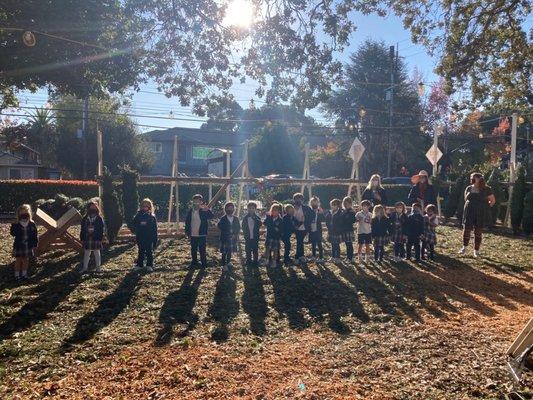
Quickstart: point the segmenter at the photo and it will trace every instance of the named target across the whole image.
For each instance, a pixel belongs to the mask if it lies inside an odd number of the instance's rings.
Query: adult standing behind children
[[[379,174],[375,174],[371,176],[371,177],[366,188],[365,189],[362,194],[362,200],[367,200],[371,202],[372,206],[379,205],[386,205],[388,201],[386,192],[385,188],[381,184],[381,178]]]
[[[421,170],[418,174],[413,176],[411,179],[413,185],[409,193],[408,198],[410,203],[418,203],[423,210],[427,204],[436,204],[436,198],[433,185],[429,184],[429,176],[426,170]]]
[[[313,218],[313,213],[312,209],[308,206],[303,204],[304,198],[303,193],[295,193],[293,196],[293,203],[295,211],[294,213],[294,217],[298,222],[295,232],[296,240],[296,252],[295,257],[296,261],[301,262],[305,262],[304,255],[304,240],[306,235],[310,230],[310,225]]]
[[[185,222],[185,230],[186,236],[190,239],[191,253],[191,262],[190,267],[193,268],[198,264],[197,256],[199,251],[202,269],[207,267],[206,242],[208,227],[208,220],[213,219],[214,215],[207,205],[204,204],[202,194],[195,194],[192,198],[192,207],[188,211]]]
[[[464,254],[469,243],[472,230],[474,230],[474,257],[478,257],[482,239],[482,231],[484,227],[484,223],[491,207],[495,204],[495,197],[491,188],[485,184],[484,176],[480,173],[471,173],[471,185],[467,187],[464,193],[465,202],[464,206],[463,219],[464,230],[463,231],[463,246],[458,253]]]

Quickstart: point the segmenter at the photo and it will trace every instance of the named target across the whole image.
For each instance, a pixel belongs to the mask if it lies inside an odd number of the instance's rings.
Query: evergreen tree
[[[123,222],[123,216],[121,206],[115,188],[114,188],[112,176],[106,166],[104,169],[102,187],[102,200],[103,210],[107,231],[107,236],[110,244],[113,245]]]
[[[491,227],[495,225],[497,221],[499,215],[501,204],[505,199],[505,192],[501,182],[502,179],[500,171],[498,168],[494,168],[491,173],[487,181],[487,185],[491,187],[493,191],[495,198],[495,204],[491,208],[489,216],[488,226]]]
[[[522,228],[525,234],[529,235],[533,233],[533,190],[529,190],[527,194],[525,195],[524,200],[523,216],[522,223]]]
[[[522,221],[524,206],[524,198],[527,190],[526,185],[525,173],[525,169],[523,165],[519,164],[517,171],[517,178],[514,184],[510,201],[511,211],[511,225],[514,233],[516,234],[519,230]]]
[[[122,204],[124,212],[124,219],[128,227],[131,229],[131,225],[134,217],[138,209],[139,205],[138,180],[139,176],[138,172],[126,165],[121,168],[122,176]]]

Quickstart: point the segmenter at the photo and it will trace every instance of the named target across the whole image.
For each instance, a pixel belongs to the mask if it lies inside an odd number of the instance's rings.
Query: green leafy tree
[[[131,230],[133,219],[138,209],[139,205],[138,180],[139,176],[138,172],[126,165],[121,168],[122,178],[122,202],[124,213],[124,220]]]
[[[104,170],[102,185],[102,198],[103,210],[107,231],[107,235],[110,245],[114,244],[116,240],[119,231],[122,226],[123,220],[123,215],[122,208],[113,184],[113,179],[110,172],[106,167]]]
[[[366,149],[360,162],[361,176],[368,176],[374,173],[385,173],[387,165],[388,131],[389,118],[388,111],[389,103],[386,99],[385,86],[371,84],[375,82],[387,82],[390,78],[390,66],[389,49],[381,42],[369,40],[362,44],[350,58],[350,62],[346,66],[341,85],[326,103],[324,108],[328,115],[336,119],[336,124],[339,128],[339,137],[346,139],[347,133],[352,140],[342,140],[342,146],[346,155],[357,129],[355,124],[360,122],[362,126],[359,136]],[[393,130],[391,138],[392,159],[391,174],[398,174],[402,167],[406,167],[409,171],[413,171],[427,168],[428,163],[424,155],[430,145],[430,137],[420,132],[422,112],[415,83],[408,81],[405,64],[399,59],[394,68],[395,80]],[[363,118],[359,116],[359,111],[362,107],[367,111]],[[346,123],[350,129],[344,130]]]
[[[120,174],[119,166],[126,164],[139,171],[146,171],[153,162],[153,156],[131,118],[123,113],[127,112],[118,99],[91,99],[90,103],[89,124],[87,139],[87,149],[85,153],[82,142],[77,136],[77,130],[81,128],[82,118],[82,101],[70,96],[61,96],[52,103],[57,119],[58,142],[57,151],[58,162],[75,177],[82,177],[83,169],[83,158],[87,157],[87,176],[92,177],[96,175],[97,160],[96,141],[96,118],[98,118],[98,128],[102,133],[104,165],[108,166],[112,174]]]
[[[516,234],[520,227],[522,220],[524,208],[524,199],[527,189],[526,185],[525,170],[524,166],[520,164],[517,169],[517,177],[513,187],[510,200],[511,212],[511,225],[514,233]]]

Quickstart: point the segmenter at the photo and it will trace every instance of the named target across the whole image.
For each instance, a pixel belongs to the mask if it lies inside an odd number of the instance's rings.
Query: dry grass
[[[103,275],[82,277],[76,272],[78,257],[68,253],[51,254],[40,260],[30,281],[20,286],[11,281],[9,240],[5,238],[0,255],[0,398],[43,398],[93,399],[300,398],[430,399],[503,398],[511,389],[511,381],[505,369],[505,349],[533,312],[533,258],[531,241],[498,235],[486,235],[483,259],[454,255],[459,246],[460,230],[441,226],[436,263],[416,264],[407,262],[358,265],[328,263],[270,270],[237,267],[232,274],[223,274],[215,264],[216,248],[209,248],[212,264],[206,271],[186,269],[189,248],[184,241],[164,241],[157,252],[157,271],[147,275],[130,271],[137,252],[131,244],[118,245],[106,253]],[[6,237],[5,225],[0,228],[1,237]]]

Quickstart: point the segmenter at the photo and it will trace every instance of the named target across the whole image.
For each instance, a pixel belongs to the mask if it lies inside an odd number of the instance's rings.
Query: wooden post
[[[308,179],[309,177],[309,143],[305,143],[305,154],[304,163],[303,174],[302,179]],[[301,192],[304,196],[305,194],[306,185],[302,184],[301,188]],[[307,186],[307,187],[309,191],[309,197],[313,196],[312,195],[311,191],[310,186]]]
[[[244,163],[242,167],[241,176],[242,177],[248,177],[248,140],[246,140],[244,144]],[[239,186],[239,194],[238,198],[237,211],[236,215],[240,218],[241,205],[243,197],[244,183],[240,183]]]
[[[222,195],[230,183],[230,181],[236,174],[239,170],[241,168],[244,166],[244,159],[236,168],[230,176],[226,182],[216,193],[208,203],[208,207],[211,208],[214,204]]]
[[[171,224],[173,205],[173,201],[174,191],[176,190],[177,195],[177,182],[172,180],[171,184],[169,196],[168,210],[167,225],[167,233],[171,233]],[[174,179],[177,175],[177,169],[178,147],[178,139],[176,134],[174,140],[173,155],[171,171],[171,175]]]
[[[179,185],[177,181],[175,183],[175,191],[174,195],[175,207],[176,229],[176,234],[179,230],[179,221],[180,223],[179,214]],[[175,143],[174,158],[173,163],[175,166],[175,176],[178,176],[179,162],[179,143],[177,135],[175,137]]]
[[[228,147],[226,154],[226,177],[229,179],[231,176],[231,164],[230,155],[231,151]],[[230,200],[230,187],[229,183],[226,187],[226,202],[229,202]]]
[[[435,130],[434,135],[433,145],[437,150],[438,146],[438,130],[439,129]],[[436,177],[437,175],[437,168],[438,163],[436,161],[433,165],[433,177]]]
[[[350,175],[350,179],[354,179],[359,180],[359,167],[358,162],[353,161],[352,166],[351,174]],[[355,183],[356,189],[356,197],[358,202],[362,201],[361,200],[361,190],[360,185],[358,182],[356,185]],[[347,196],[351,196],[351,194],[354,184],[351,183],[348,189]]]
[[[513,185],[516,180],[516,155],[517,133],[517,121],[518,117],[516,113],[512,113],[511,139],[511,150],[509,167],[510,173],[509,190],[509,200],[507,205],[507,209],[504,223],[507,227],[511,228],[511,200],[513,189]]]
[[[102,185],[101,178],[103,174],[103,152],[102,133],[99,129],[98,119],[96,121],[97,143],[97,159],[98,157],[97,165],[98,187],[98,195],[101,200],[102,197]]]

